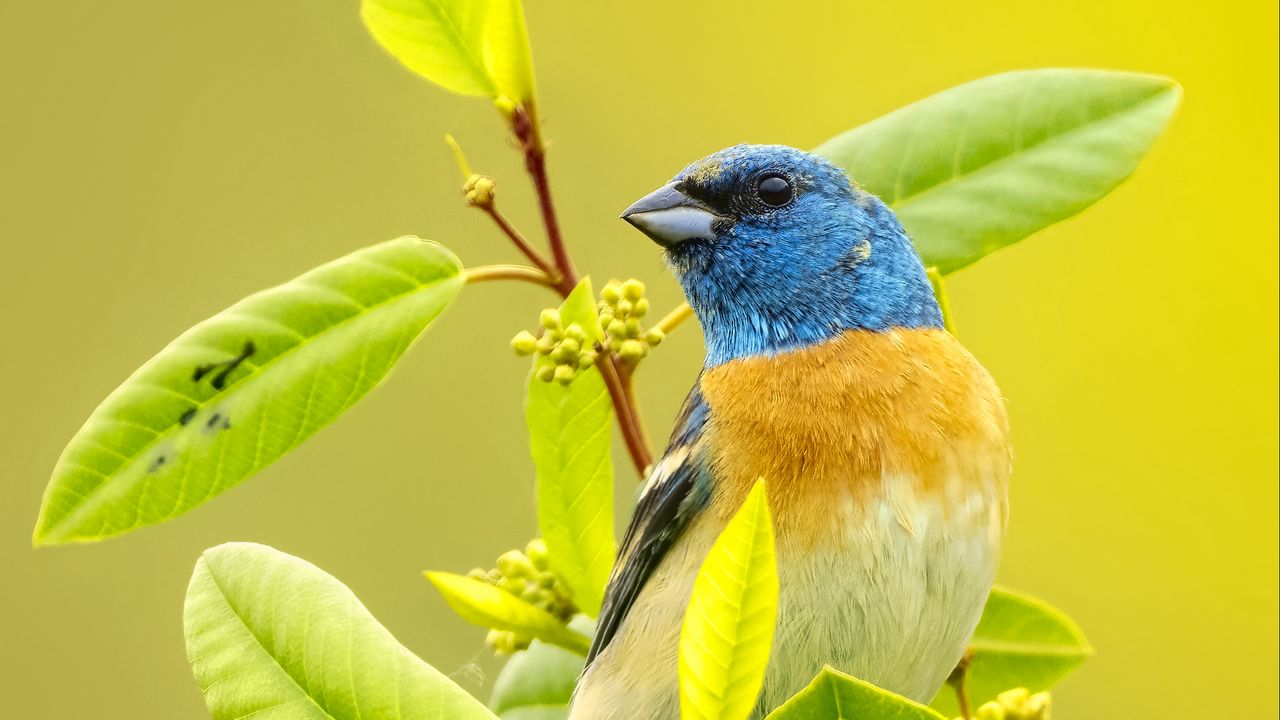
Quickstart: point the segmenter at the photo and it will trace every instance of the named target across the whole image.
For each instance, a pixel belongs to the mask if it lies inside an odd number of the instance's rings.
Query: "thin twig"
[[[494,203],[481,207],[507,237],[527,259],[554,281],[559,274],[551,264],[547,262],[536,249],[531,246],[519,232],[497,209]]]
[[[693,309],[685,301],[671,311],[653,326],[665,335],[669,335],[674,330],[693,315]]]
[[[551,277],[546,273],[538,269],[526,266],[516,265],[488,265],[464,269],[465,281],[469,284],[497,280],[513,280],[529,282],[547,287],[558,291]]]
[[[637,473],[643,478],[652,461],[650,452],[641,429],[633,412],[633,404],[627,384],[623,382],[614,358],[611,354],[604,352],[597,359],[596,364],[602,375],[614,406],[616,418],[627,449]]]
[[[571,287],[577,283],[577,275],[563,238],[552,198],[546,166],[546,154],[534,116],[524,108],[516,108],[511,120],[513,132],[520,145],[525,158],[526,169],[534,186],[556,268]]]

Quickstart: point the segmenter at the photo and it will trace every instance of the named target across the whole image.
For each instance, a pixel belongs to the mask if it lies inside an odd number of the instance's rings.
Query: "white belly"
[[[869,508],[835,508],[830,520],[840,525],[842,541],[815,551],[804,551],[778,539],[780,598],[774,646],[755,718],[759,718],[808,684],[825,664],[922,702],[929,702],[965,650],[993,582],[1004,525],[1005,501],[1002,492],[973,494],[922,501],[899,495],[904,484],[886,482],[886,493]],[[696,521],[649,581],[615,637],[584,675],[570,716],[572,720],[634,720],[679,717],[677,668],[678,634],[696,570],[720,528]]]

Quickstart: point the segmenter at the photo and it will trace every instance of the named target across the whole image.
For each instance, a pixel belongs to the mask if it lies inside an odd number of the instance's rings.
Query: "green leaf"
[[[927,707],[864,681],[842,673],[830,667],[825,667],[809,685],[767,716],[767,720],[945,720],[941,715]]]
[[[991,593],[971,644],[974,655],[967,674],[966,684],[972,707],[994,699],[999,692],[1023,686],[1033,692],[1048,690],[1094,652],[1078,626],[1064,614],[1041,600],[998,587]],[[945,711],[955,707],[950,689],[946,687],[933,702],[934,706]]]
[[[529,430],[531,452],[537,473],[537,503],[540,532],[546,544],[551,566],[567,585],[577,606],[592,617],[598,616],[616,552],[613,516],[613,472],[611,460],[612,403],[601,375],[595,367],[589,367],[567,386],[540,381],[531,372],[526,403],[526,422]],[[589,279],[584,279],[559,307],[563,326],[578,323],[585,329],[590,344],[600,340],[602,333]],[[552,362],[544,356],[536,356],[535,367]]]
[[[678,662],[682,720],[745,720],[753,709],[762,685],[774,634],[778,594],[774,539],[764,480],[758,481],[740,508],[717,539],[697,575],[681,633]]]
[[[490,0],[491,7],[485,34],[483,53],[486,66],[499,97],[505,97],[520,105],[531,105],[534,99],[535,86],[532,57],[523,8],[520,0]]]
[[[503,720],[566,720],[574,689],[585,663],[584,656],[535,640],[527,650],[516,654],[508,661],[496,679],[489,706]],[[579,616],[570,623],[571,627],[587,635],[593,634],[593,625],[583,616]]]
[[[338,416],[380,382],[402,354],[455,297],[464,283],[458,259],[438,244],[406,237],[364,249],[315,269],[290,282],[249,297],[187,331],[127,379],[94,412],[64,450],[47,489],[33,540],[38,545],[102,539],[177,516],[235,485],[289,451]]]
[[[490,0],[363,0],[360,13],[366,25],[379,43],[407,67],[431,81],[459,94],[491,97],[495,96],[495,86],[485,64],[485,30],[490,12]]]
[[[342,583],[311,564],[268,547],[249,543],[230,543],[207,550],[197,562],[186,596],[184,619],[188,658],[214,720],[241,718],[322,719],[487,720],[495,716],[453,682],[399,644]]]
[[[478,626],[522,633],[585,656],[590,648],[590,638],[571,629],[548,612],[489,583],[456,574],[441,572],[426,572],[426,576],[439,591],[452,609],[465,620]]]
[[[864,188],[893,207],[926,263],[948,274],[1088,207],[1129,176],[1163,130],[1180,101],[1181,88],[1169,78],[1140,74],[1091,70],[1051,69],[999,74],[958,86],[910,105],[832,139],[814,151],[841,166]]]

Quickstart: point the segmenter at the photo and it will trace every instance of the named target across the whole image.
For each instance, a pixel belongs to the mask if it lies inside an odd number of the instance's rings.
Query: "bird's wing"
[[[595,635],[587,660],[588,665],[611,641],[647,580],[693,516],[708,503],[711,485],[709,471],[703,455],[703,430],[709,411],[696,382],[676,421],[675,428],[663,457],[653,466],[621,545],[618,560],[611,575]]]

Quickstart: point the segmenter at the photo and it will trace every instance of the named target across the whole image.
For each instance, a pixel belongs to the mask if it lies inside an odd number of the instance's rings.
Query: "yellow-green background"
[[[501,204],[533,234],[536,228],[520,169],[487,102],[453,97],[406,73],[365,35],[353,1],[95,2],[0,3],[0,311],[4,319],[0,345],[0,676],[5,718],[178,718],[204,715],[184,658],[180,613],[188,572],[201,549],[226,540],[258,540],[309,559],[344,580],[409,648],[470,684],[474,659],[492,671],[477,630],[452,617],[418,573],[424,568],[469,569],[534,534],[531,478],[519,413],[525,367],[505,347],[548,298],[532,287],[472,287],[385,385],[321,435],[244,486],[172,523],[95,546],[32,551],[28,541],[42,489],[59,450],[99,400],[175,334],[240,297],[353,249],[408,232],[443,241],[473,264],[514,258],[482,216],[461,207],[456,175],[440,135],[453,131],[479,168],[498,177]],[[1000,580],[1050,599],[1081,622],[1099,653],[1059,690],[1060,718],[1268,717],[1277,711],[1277,12],[1275,2],[1158,4],[1135,0],[1047,3],[528,2],[558,202],[581,267],[598,277],[640,275],[661,307],[679,299],[653,245],[615,219],[619,210],[693,159],[740,140],[808,146],[922,96],[988,73],[1036,66],[1092,66],[1168,73],[1186,86],[1185,106],[1132,180],[1088,212],[954,276],[950,288],[961,337],[995,375],[1007,396],[1018,442],[1012,525]],[[644,410],[654,434],[662,436],[702,357],[697,332],[683,329],[641,371]]]

